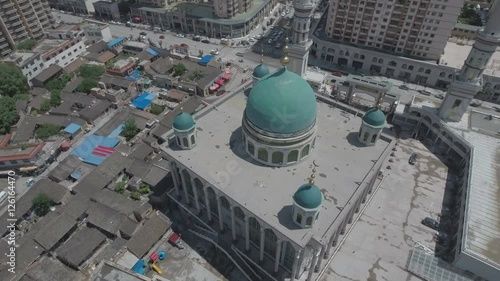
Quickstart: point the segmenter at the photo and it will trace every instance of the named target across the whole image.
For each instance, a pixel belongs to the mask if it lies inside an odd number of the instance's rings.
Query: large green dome
[[[300,132],[312,126],[316,122],[317,107],[315,94],[309,84],[300,76],[283,68],[276,72],[265,77],[256,84],[249,93],[248,101],[246,106],[245,115],[248,120],[255,126],[265,131],[278,134],[292,134]]]
[[[316,185],[312,184],[304,184],[297,190],[293,197],[295,203],[304,208],[309,209],[314,209],[320,206],[322,202],[323,198],[323,194]]]
[[[373,108],[366,112],[362,119],[363,121],[369,125],[377,127],[385,126],[386,124],[386,117],[384,113],[384,112],[377,108]]]
[[[261,62],[253,71],[253,77],[260,79],[269,74],[270,72],[268,67],[262,63]]]
[[[172,126],[175,129],[179,131],[187,131],[191,130],[194,126],[195,122],[192,116],[189,114],[185,112],[181,112],[174,118]]]

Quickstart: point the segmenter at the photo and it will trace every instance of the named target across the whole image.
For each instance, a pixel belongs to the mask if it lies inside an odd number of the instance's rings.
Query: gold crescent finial
[[[380,93],[378,98],[377,101],[376,108],[381,109],[383,101],[383,99],[385,95],[385,93],[383,92],[381,93]]]
[[[286,31],[287,30],[286,34],[287,33],[285,40],[285,46],[283,48],[283,57],[280,58],[280,62],[282,66],[286,67],[286,66],[289,62],[289,57],[287,56],[289,48],[288,45],[289,37],[288,39],[288,27],[285,27]]]
[[[319,165],[317,165],[315,160],[314,159],[313,164],[312,173],[308,180],[309,180],[309,184],[311,184],[311,185],[315,183],[314,178],[315,180],[316,167],[319,167]]]
[[[320,166],[316,164],[316,159],[315,161],[314,159],[313,164],[315,167],[319,167]]]
[[[183,111],[183,107],[180,107],[180,111],[182,112]]]
[[[263,64],[264,60],[264,50],[262,42],[261,45],[261,59],[260,63]]]

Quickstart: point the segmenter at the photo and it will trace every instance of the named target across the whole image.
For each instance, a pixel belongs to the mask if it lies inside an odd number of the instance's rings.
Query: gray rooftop
[[[43,83],[50,79],[63,70],[62,69],[62,68],[56,64],[52,64],[52,65],[45,69],[35,77],[32,79],[35,79]]]
[[[78,267],[84,263],[93,253],[98,247],[106,241],[106,236],[97,230],[86,227],[77,231],[67,242],[60,246],[57,252],[58,257],[64,261],[76,267]]]
[[[151,279],[139,274],[133,273],[122,267],[106,261],[102,263],[99,269],[95,274],[93,281],[118,281],[116,280],[123,281],[147,281]]]
[[[37,234],[35,237],[35,241],[48,251],[49,251],[65,236],[72,230],[72,228],[76,227],[77,221],[69,215],[64,213],[60,213],[59,215],[53,218],[51,222],[46,224]],[[47,216],[45,219],[48,220]]]
[[[307,244],[312,236],[320,240],[334,222],[340,212],[339,208],[343,208],[388,146],[387,142],[381,139],[372,147],[363,147],[358,143],[357,136],[361,123],[361,119],[337,109],[333,109],[329,105],[319,102],[317,115],[318,131],[315,147],[310,156],[302,163],[295,166],[279,168],[266,167],[255,163],[245,152],[241,140],[241,122],[247,99],[243,93],[237,93],[202,117],[197,119],[197,128],[198,143],[195,149],[186,151],[164,148],[167,153],[223,193],[295,243],[303,246]],[[297,229],[292,222],[291,207],[293,203],[292,196],[299,187],[305,183],[311,172],[310,167],[314,159],[319,165],[316,183],[322,191],[325,199],[322,208],[322,213],[327,215],[320,215],[316,226],[311,229]],[[220,182],[215,175],[219,172],[225,171],[228,165],[240,167],[240,174],[231,177],[230,182]]]
[[[92,122],[94,121],[105,113],[112,105],[112,103],[106,100],[100,100],[90,107],[87,107],[82,110],[81,110],[79,114],[82,119],[88,122]]]
[[[58,182],[60,182],[64,180],[70,176],[77,168],[82,162],[82,161],[78,159],[75,155],[69,155],[61,161],[59,163],[54,169],[50,171],[49,175],[49,179],[50,178]]]
[[[84,125],[85,121],[77,117],[73,116],[68,116],[46,115],[41,115],[39,116],[25,116],[21,121],[18,129],[15,134],[13,138],[14,141],[26,141],[33,138],[35,129],[38,125],[47,124],[51,124],[58,125],[61,127],[65,127],[72,123],[75,123],[79,125]]]
[[[170,220],[161,213],[154,213],[139,230],[135,234],[128,242],[127,245],[128,250],[137,257],[142,258],[149,250],[166,232],[169,228],[171,224]]]
[[[70,269],[57,260],[49,257],[45,257],[38,262],[32,267],[28,271],[25,275],[29,277],[34,280],[41,281],[66,281],[71,280],[76,281],[81,279],[78,277],[78,273]]]
[[[97,193],[96,195],[92,196],[92,200],[106,206],[111,208],[125,215],[129,215],[137,208],[142,204],[142,202],[129,199],[124,195],[120,194],[108,189],[104,189]]]
[[[123,222],[125,220],[126,216],[116,211],[111,208],[96,202],[91,202],[91,203],[87,211],[88,217],[88,222],[93,225],[111,234],[116,235],[118,230],[120,226]]]

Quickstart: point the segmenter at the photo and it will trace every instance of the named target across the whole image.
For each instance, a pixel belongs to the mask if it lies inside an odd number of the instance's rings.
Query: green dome
[[[313,125],[316,121],[317,107],[315,94],[309,84],[300,76],[283,68],[276,72],[265,77],[256,84],[249,93],[248,101],[246,106],[245,115],[248,120],[255,126],[265,131],[278,134],[291,134],[303,131]]]
[[[253,77],[260,79],[269,74],[270,72],[267,66],[262,63],[255,67],[255,68],[252,75],[253,75]]]
[[[189,114],[185,112],[180,112],[174,119],[172,124],[173,128],[179,131],[186,131],[190,130],[194,127],[195,123],[193,117]]]
[[[297,190],[293,197],[294,201],[300,206],[304,208],[310,209],[314,209],[320,206],[322,202],[323,198],[323,194],[316,185],[312,184],[304,184]]]
[[[378,127],[383,126],[385,126],[386,122],[386,117],[384,113],[384,112],[377,108],[373,108],[366,112],[362,119],[364,122],[372,126]]]

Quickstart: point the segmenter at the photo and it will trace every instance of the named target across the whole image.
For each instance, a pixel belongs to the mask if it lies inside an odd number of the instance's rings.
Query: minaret
[[[309,52],[313,42],[309,37],[309,34],[311,23],[312,12],[315,6],[314,0],[293,0],[294,14],[293,22],[291,27],[292,33],[292,43],[289,47],[289,53],[290,63],[288,67],[289,70],[301,76],[303,76],[307,68]]]
[[[500,1],[496,1],[491,8],[487,25],[483,28],[478,30],[476,34],[476,40],[461,70],[454,78],[448,89],[448,92],[439,110],[439,117],[446,121],[451,121],[456,122],[460,121],[467,109],[474,96],[482,89],[482,74],[492,56],[495,52],[497,47],[500,46]]]

